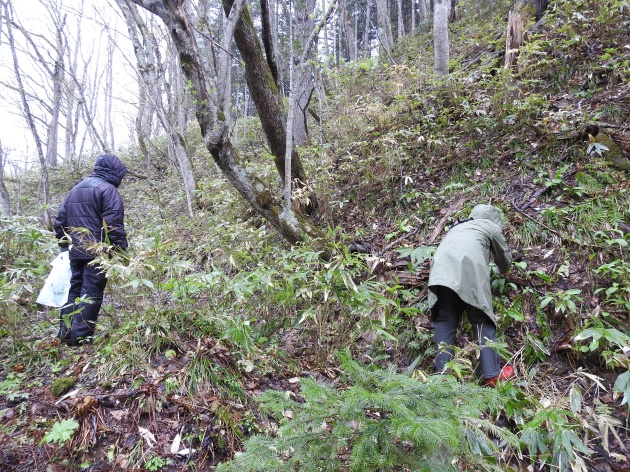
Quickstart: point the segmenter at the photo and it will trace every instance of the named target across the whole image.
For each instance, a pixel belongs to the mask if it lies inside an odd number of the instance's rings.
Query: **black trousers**
[[[456,335],[464,310],[473,329],[478,345],[485,346],[488,341],[496,342],[496,327],[492,320],[480,309],[466,303],[450,288],[441,286],[430,287],[437,296],[438,300],[434,310],[434,340],[436,349],[438,353],[435,360],[435,367],[437,372],[444,372],[446,363],[448,363],[454,354],[453,350],[449,348],[444,349],[440,347],[442,343],[450,346],[455,344]],[[498,376],[501,372],[498,353],[490,347],[482,347],[480,354],[480,370],[484,378],[490,378]]]
[[[58,337],[71,342],[79,342],[93,335],[101,306],[107,281],[105,272],[102,267],[96,264],[91,264],[92,260],[70,259],[71,272],[71,284],[67,302],[60,312],[60,328]],[[81,296],[81,301],[77,304],[75,300]]]

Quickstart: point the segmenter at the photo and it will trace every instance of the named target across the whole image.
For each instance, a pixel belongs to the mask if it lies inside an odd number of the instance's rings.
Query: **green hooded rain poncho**
[[[480,309],[487,314],[496,326],[496,321],[493,313],[492,304],[489,261],[491,252],[500,271],[505,273],[511,266],[512,258],[501,230],[502,226],[497,208],[490,205],[476,205],[470,213],[472,219],[454,226],[440,244],[434,255],[428,282],[429,290],[428,302],[434,318],[436,313],[435,306],[438,300],[431,288],[435,286],[444,286],[453,290],[465,302]]]

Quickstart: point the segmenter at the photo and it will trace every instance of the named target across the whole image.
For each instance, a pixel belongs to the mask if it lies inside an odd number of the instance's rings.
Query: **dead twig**
[[[459,200],[450,206],[436,227],[429,239],[427,244],[432,244],[442,230],[446,224],[448,218],[452,212],[459,209],[466,199],[465,197],[461,197]]]
[[[415,228],[412,232],[404,234],[404,235],[398,238],[384,247],[383,249],[376,254],[377,257],[381,257],[395,245],[401,241],[407,238],[416,234],[423,228],[423,224],[420,224],[419,226]]]
[[[516,205],[514,200],[511,201],[513,207],[521,214],[535,223],[560,237],[560,239],[564,237],[557,231],[549,227],[543,223],[530,216],[523,211]]]

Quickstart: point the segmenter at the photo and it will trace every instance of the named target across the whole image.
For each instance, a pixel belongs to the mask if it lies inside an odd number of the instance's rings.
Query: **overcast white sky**
[[[133,50],[127,36],[126,26],[121,19],[115,3],[107,0],[51,0],[62,5],[62,10],[66,15],[66,32],[72,47],[76,33],[80,8],[83,3],[83,16],[81,22],[83,56],[85,61],[91,59],[91,67],[99,67],[102,71],[107,55],[107,27],[116,39],[117,50],[114,59],[114,100],[113,107],[115,143],[117,147],[129,143],[129,131],[134,114],[135,93],[137,88],[133,66],[129,62],[129,58],[133,58]],[[38,162],[34,142],[19,108],[19,95],[0,86],[0,140],[10,159],[15,162],[26,163]],[[13,0],[16,19],[34,35],[38,34],[54,42],[54,29],[46,9],[40,0]],[[0,80],[14,84],[15,80],[10,48],[6,42],[6,25],[2,25],[0,36]],[[20,67],[35,70],[33,66],[29,66],[29,57],[19,57]],[[15,40],[23,43],[23,36],[19,33],[14,31]],[[60,130],[59,145],[63,145],[63,130]],[[99,91],[99,100],[103,99],[105,91]],[[63,158],[63,146],[59,152]]]

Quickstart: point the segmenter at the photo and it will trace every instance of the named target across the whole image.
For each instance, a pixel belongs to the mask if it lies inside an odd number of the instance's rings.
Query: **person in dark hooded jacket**
[[[104,154],[97,158],[92,174],[72,189],[61,206],[55,219],[54,227],[61,251],[68,251],[70,243],[71,286],[66,304],[60,311],[60,326],[58,338],[69,344],[79,344],[93,335],[102,302],[107,280],[106,275],[101,266],[93,263],[95,256],[91,250],[95,243],[106,243],[116,250],[126,251],[128,244],[127,237],[124,225],[124,214],[123,201],[117,188],[128,171],[124,164],[116,155]],[[65,322],[71,313],[69,326]],[[80,297],[79,303],[74,302]]]
[[[443,372],[453,353],[452,348],[443,349],[442,344],[449,346],[454,345],[457,331],[464,310],[479,342],[482,347],[480,355],[480,366],[485,385],[494,386],[498,380],[503,380],[515,374],[513,368],[508,365],[501,369],[497,352],[489,346],[483,347],[489,342],[495,342],[496,322],[493,314],[489,263],[491,253],[501,273],[511,268],[512,259],[504,236],[498,210],[490,205],[476,205],[471,212],[469,219],[452,227],[438,247],[433,259],[428,282],[429,294],[428,299],[434,326],[434,342],[438,352],[435,362],[436,371]]]

